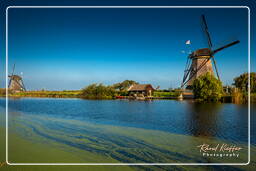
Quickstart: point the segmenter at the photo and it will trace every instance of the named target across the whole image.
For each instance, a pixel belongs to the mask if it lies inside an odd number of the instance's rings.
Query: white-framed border
[[[248,165],[250,162],[250,107],[250,8],[247,6],[8,6],[6,9],[6,34],[6,50],[6,61],[5,66],[6,64],[6,163],[9,165],[121,165],[175,165]],[[248,80],[248,162],[244,163],[10,163],[8,160],[8,10],[12,8],[246,8],[248,11],[248,75],[249,73]]]

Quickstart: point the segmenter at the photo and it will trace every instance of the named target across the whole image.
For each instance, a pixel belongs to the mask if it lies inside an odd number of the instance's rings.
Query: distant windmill
[[[14,75],[15,68],[15,64],[14,64],[12,72],[12,74],[8,76],[9,78],[8,89],[15,92],[24,91],[26,91],[25,86],[23,82],[22,77],[18,75]]]
[[[214,58],[214,55],[218,52],[224,49],[236,44],[240,42],[239,40],[234,41],[224,46],[214,50],[212,48],[212,43],[209,32],[208,33],[208,28],[205,17],[206,16],[202,15],[202,20],[205,34],[206,34],[208,42],[208,48],[206,48],[198,49],[190,54],[189,54],[185,68],[184,74],[182,82],[181,87],[182,88],[190,89],[192,86],[194,80],[200,76],[207,73],[208,72],[214,75],[212,64],[211,60],[213,60],[215,71],[219,80],[220,80],[219,74],[217,69],[216,62]]]

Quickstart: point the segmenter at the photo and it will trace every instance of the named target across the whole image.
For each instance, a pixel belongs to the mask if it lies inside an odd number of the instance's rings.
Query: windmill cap
[[[210,56],[211,54],[211,50],[208,48],[201,48],[203,49],[199,49],[195,51],[191,54],[191,57],[195,57],[206,56]]]
[[[12,76],[8,76],[11,77],[13,79],[17,80],[21,80],[22,78],[20,76],[16,75],[10,75]]]

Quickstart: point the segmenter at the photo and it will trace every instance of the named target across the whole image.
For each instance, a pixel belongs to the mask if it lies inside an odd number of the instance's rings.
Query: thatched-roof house
[[[155,90],[152,86],[151,84],[135,84],[131,86],[128,89],[129,94],[135,96],[144,96],[151,97],[153,95],[153,91]]]

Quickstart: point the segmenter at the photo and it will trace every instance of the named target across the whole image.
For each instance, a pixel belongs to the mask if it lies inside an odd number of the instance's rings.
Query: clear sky
[[[141,83],[150,83],[161,88],[178,87],[181,82],[187,57],[182,51],[189,51],[188,46],[184,44],[186,40],[191,40],[191,50],[207,47],[206,37],[202,31],[200,15],[205,13],[214,47],[217,48],[239,38],[240,43],[224,50],[215,55],[220,76],[224,84],[232,84],[233,78],[247,71],[248,46],[247,33],[248,26],[247,23],[247,9],[9,9],[9,73],[14,63],[16,64],[16,75],[22,72],[26,87],[30,90],[43,89],[57,90],[70,89],[80,89],[89,84],[96,83],[112,84],[118,82],[128,79],[134,80]]]

